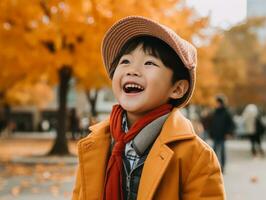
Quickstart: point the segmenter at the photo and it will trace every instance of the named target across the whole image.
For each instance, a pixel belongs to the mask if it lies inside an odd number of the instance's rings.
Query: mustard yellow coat
[[[138,191],[138,200],[225,200],[225,195],[222,174],[216,156],[211,148],[195,134],[190,121],[183,117],[178,109],[174,109],[163,126],[161,132],[150,151],[144,165]],[[81,140],[78,145],[79,163],[77,176],[72,198],[74,200],[101,200],[102,198],[106,166],[107,164],[111,140],[108,120],[91,127],[92,133],[87,137]]]

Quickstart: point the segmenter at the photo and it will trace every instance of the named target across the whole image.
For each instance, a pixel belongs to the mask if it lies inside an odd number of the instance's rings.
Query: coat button
[[[159,155],[159,156],[161,160],[165,160],[165,155],[162,151]]]

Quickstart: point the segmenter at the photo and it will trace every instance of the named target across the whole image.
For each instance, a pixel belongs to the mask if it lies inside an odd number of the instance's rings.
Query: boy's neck
[[[126,114],[127,120],[128,129],[130,129],[132,125],[140,119],[142,118],[150,112],[154,110],[153,108],[152,110],[148,110],[141,112],[132,112],[125,110],[124,110]],[[160,107],[159,105],[158,109]],[[155,109],[157,109],[156,107]]]
[[[140,115],[133,113],[131,113],[127,111],[126,112],[127,119],[128,125],[129,130],[131,126],[137,121],[145,115],[139,114]]]

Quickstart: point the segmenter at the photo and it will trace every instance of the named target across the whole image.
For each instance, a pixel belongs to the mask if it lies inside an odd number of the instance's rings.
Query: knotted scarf
[[[119,105],[115,105],[112,110],[110,118],[110,128],[113,139],[114,137],[115,143],[107,167],[105,182],[104,200],[123,200],[122,181],[122,168],[123,170],[122,161],[122,153],[124,152],[125,146],[128,142],[132,140],[140,131],[142,129],[147,125],[157,118],[170,112],[173,107],[169,104],[165,104],[155,109],[148,113],[144,116],[134,123],[127,133],[123,132],[122,126],[123,108]]]

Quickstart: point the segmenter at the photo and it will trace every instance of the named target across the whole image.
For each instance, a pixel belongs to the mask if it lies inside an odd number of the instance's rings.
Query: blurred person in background
[[[253,156],[257,156],[258,153],[263,156],[264,154],[264,152],[261,145],[261,138],[264,132],[264,127],[261,120],[257,106],[254,104],[248,104],[245,108],[242,115],[243,119],[244,127],[245,131],[248,136],[250,140],[251,146],[251,152]]]
[[[215,101],[216,99],[216,107],[210,121],[210,137],[212,138],[213,142],[213,148],[220,162],[222,171],[224,172],[225,165],[226,161],[226,155],[225,142],[227,137],[231,135],[232,135],[235,126],[231,115],[226,106],[225,99],[226,98],[222,95],[217,95]]]

